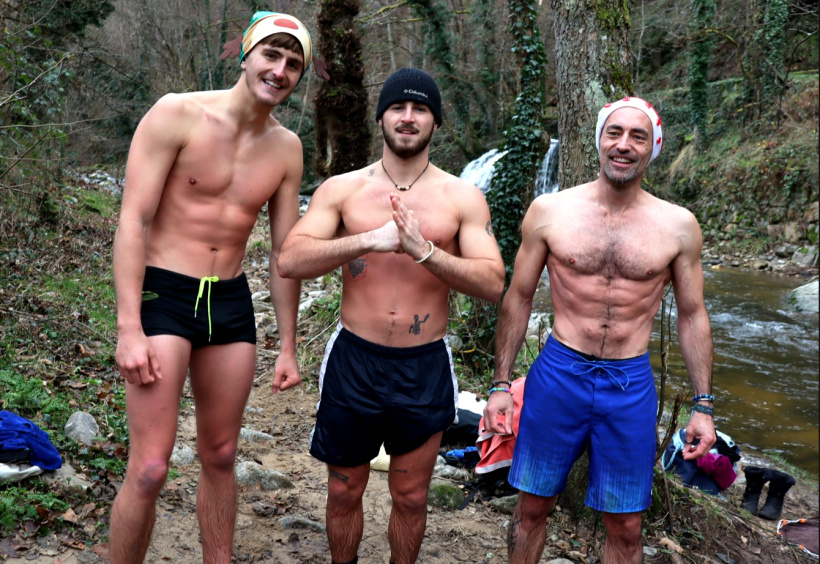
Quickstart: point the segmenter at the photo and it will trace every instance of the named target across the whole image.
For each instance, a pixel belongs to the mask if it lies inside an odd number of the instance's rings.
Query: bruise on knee
[[[167,460],[159,459],[153,459],[144,462],[140,465],[129,472],[129,475],[133,473],[133,479],[139,493],[146,496],[152,497],[156,497],[164,485],[168,475],[169,466]]]

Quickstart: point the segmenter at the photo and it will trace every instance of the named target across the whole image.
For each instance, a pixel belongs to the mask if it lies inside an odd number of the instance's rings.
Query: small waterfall
[[[459,177],[464,180],[476,185],[484,192],[489,188],[495,163],[506,153],[497,149],[492,149],[466,166]],[[537,174],[534,189],[534,196],[557,191],[558,187],[559,141],[552,138],[549,149],[542,162]]]

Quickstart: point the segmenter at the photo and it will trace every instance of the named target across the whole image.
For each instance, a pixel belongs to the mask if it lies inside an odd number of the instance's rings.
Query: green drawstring
[[[207,307],[208,311],[209,339],[209,343],[211,338],[211,315],[210,306],[211,284],[213,282],[219,282],[219,276],[212,276],[210,277],[206,276],[201,278],[197,299],[195,305],[195,310],[194,314],[196,318],[199,299],[202,297],[205,284],[207,283],[208,285]]]

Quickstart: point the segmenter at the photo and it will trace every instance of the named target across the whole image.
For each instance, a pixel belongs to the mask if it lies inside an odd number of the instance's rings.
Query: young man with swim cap
[[[280,353],[274,369],[273,393],[291,388],[301,382],[295,355],[295,331],[300,281],[281,278],[275,264],[282,241],[298,218],[298,195],[302,174],[301,141],[272,116],[270,111],[289,97],[310,64],[313,52],[308,32],[296,18],[283,14],[257,12],[243,38],[240,60],[242,75],[230,90],[171,94],[162,97],[141,120],[130,147],[120,220],[114,243],[114,273],[118,311],[117,365],[125,380],[130,446],[127,475],[111,509],[110,552],[111,563],[143,562],[155,520],[155,503],[168,475],[168,462],[174,446],[181,393],[188,371],[196,405],[197,447],[201,468],[197,496],[197,514],[201,531],[203,562],[230,563],[236,514],[235,457],[239,430],[255,371],[256,331],[250,292],[242,267],[247,241],[261,209],[267,204],[271,230],[270,289],[280,335]]]
[[[421,70],[404,68],[389,76],[382,87],[375,116],[384,135],[383,159],[363,169],[330,178],[315,193],[307,211],[284,241],[278,263],[282,276],[311,279],[341,267],[343,283],[340,324],[328,343],[320,377],[320,403],[309,452],[328,465],[327,533],[333,563],[355,563],[363,531],[363,494],[369,478],[370,462],[379,452],[381,443],[391,456],[388,481],[393,503],[388,529],[392,563],[416,563],[425,528],[428,486],[444,430],[455,420],[457,385],[445,333],[448,320],[448,297],[451,289],[496,302],[503,292],[504,268],[491,228],[489,208],[480,190],[429,163],[429,141],[442,120],[440,93],[433,79]]]
[[[656,442],[657,393],[647,351],[653,322],[667,284],[671,281],[676,299],[681,352],[696,394],[686,432],[689,448],[683,453],[686,460],[704,456],[715,442],[711,392],[712,342],[710,325],[703,298],[703,275],[700,259],[702,236],[696,218],[688,210],[654,197],[640,187],[647,165],[659,155],[663,139],[660,116],[646,101],[633,96],[605,106],[599,114],[595,138],[600,155],[600,175],[595,181],[535,199],[526,213],[512,281],[504,300],[496,337],[495,379],[485,412],[486,430],[509,435],[513,418],[513,400],[508,390],[514,362],[524,339],[536,286],[546,264],[555,316],[552,334],[529,370],[509,481],[521,491],[508,533],[509,563],[537,563],[544,548],[547,518],[574,462],[588,448],[590,481],[585,504],[603,513],[607,534],[602,563],[641,563],[641,512],[650,505]]]

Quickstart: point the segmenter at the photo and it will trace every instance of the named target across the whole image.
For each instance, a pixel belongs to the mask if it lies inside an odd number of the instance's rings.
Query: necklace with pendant
[[[417,182],[426,171],[430,163],[429,158],[426,165],[420,174],[416,178],[413,182],[406,186],[400,186],[395,182],[387,171],[382,160],[381,165],[385,173],[391,181],[399,191],[407,191],[411,189],[413,185]]]

